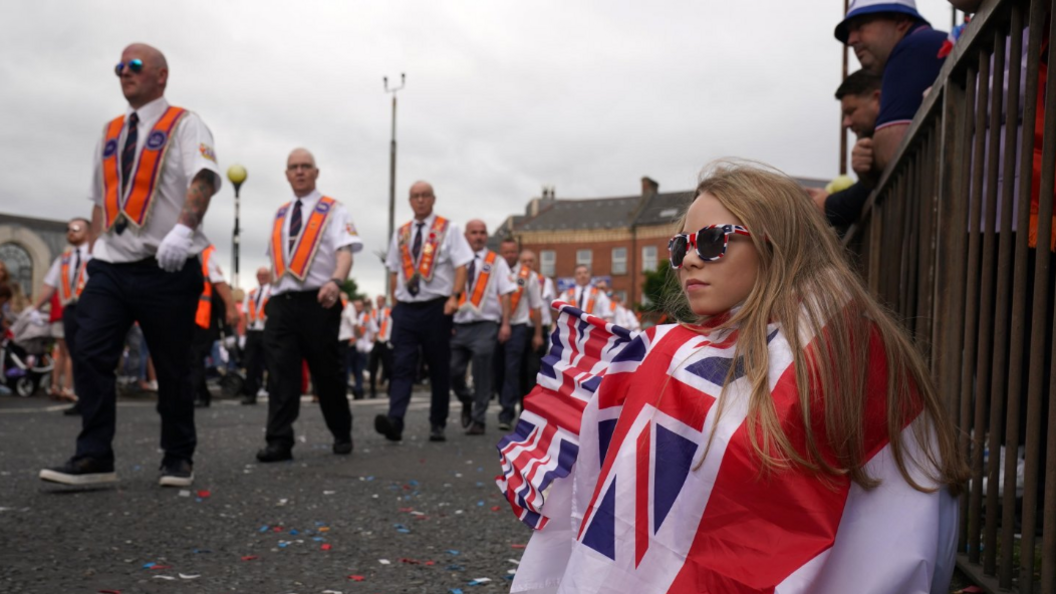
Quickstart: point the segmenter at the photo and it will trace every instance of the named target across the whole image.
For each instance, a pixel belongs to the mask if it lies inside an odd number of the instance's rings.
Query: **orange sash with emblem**
[[[284,238],[285,219],[292,203],[288,202],[278,210],[273,226],[271,245],[271,256],[273,265],[274,279],[273,283],[277,283],[285,273],[289,273],[299,281],[304,282],[312,262],[321,243],[331,213],[336,202],[333,198],[322,195],[301,231],[287,262],[285,252],[287,243]]]
[[[106,231],[110,230],[119,217],[124,216],[127,222],[138,229],[146,224],[172,135],[177,125],[188,112],[182,108],[170,106],[149,133],[130,178],[123,201],[118,141],[126,118],[120,115],[108,124],[105,131],[102,160],[104,227]]]
[[[215,246],[210,245],[201,252],[202,271],[203,279],[203,291],[200,296],[195,320],[197,325],[204,329],[208,329],[210,325],[210,319],[212,307],[212,300],[213,286],[209,276],[209,261],[215,250]]]
[[[258,311],[256,301],[254,297],[257,292],[264,290],[259,288],[250,291],[249,298],[249,303],[248,320],[250,324],[254,323],[259,320],[263,319],[266,305],[271,295],[263,297],[260,303],[259,309]]]
[[[510,315],[513,316],[517,310],[519,304],[523,294],[526,289],[531,272],[530,268],[522,265],[516,280],[517,288],[511,297],[510,308]]]
[[[405,283],[410,284],[414,279],[419,278],[426,282],[431,281],[439,251],[439,247],[443,240],[448,227],[448,220],[437,215],[434,222],[428,231],[428,235],[423,243],[417,270],[411,252],[411,229],[413,221],[407,223],[400,228],[399,240],[401,255],[401,260]]]
[[[497,255],[495,252],[488,251],[484,258],[481,270],[477,273],[477,277],[472,290],[472,295],[467,299],[466,292],[463,291],[458,304],[460,310],[468,304],[473,310],[479,312],[483,301],[484,295],[488,286]]]
[[[391,319],[391,310],[387,307],[379,311],[377,309],[374,314],[379,328],[377,340],[385,342],[389,340],[389,330]]]
[[[60,302],[64,306],[80,297],[83,290],[85,282],[84,274],[87,263],[87,259],[83,260],[79,268],[75,272],[75,277],[71,284],[70,275],[71,260],[73,259],[73,254],[72,250],[66,250],[62,255],[60,271],[61,275],[60,296]]]
[[[594,309],[595,304],[598,291],[597,287],[591,287],[589,292],[584,300],[586,301],[584,311],[585,313],[592,314]],[[575,286],[566,292],[566,297],[568,302],[575,306],[579,303],[575,300]]]

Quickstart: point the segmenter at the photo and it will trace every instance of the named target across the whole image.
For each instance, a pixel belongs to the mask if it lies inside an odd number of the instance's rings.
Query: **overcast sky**
[[[91,154],[104,123],[126,108],[113,69],[125,44],[147,42],[165,52],[171,71],[167,97],[172,103],[198,112],[213,132],[221,170],[240,162],[250,174],[242,189],[242,286],[250,285],[255,268],[266,263],[263,253],[271,216],[291,195],[283,174],[287,154],[298,145],[313,150],[321,171],[319,189],[347,204],[368,248],[357,257],[352,276],[372,294],[383,290],[383,268],[373,252],[384,249],[387,235],[391,104],[381,79],[407,73],[406,88],[399,93],[396,225],[411,217],[406,191],[417,178],[433,182],[438,198],[435,210],[459,223],[478,216],[492,229],[551,184],[560,199],[636,194],[643,174],[658,180],[662,191],[691,189],[700,168],[715,157],[738,156],[766,161],[793,175],[828,179],[838,174],[838,105],[832,95],[840,79],[841,48],[832,32],[842,13],[842,0],[669,1],[660,3],[596,1],[474,2],[402,1],[381,2],[323,1],[124,2],[36,0],[0,6],[0,153],[0,211],[59,220],[88,213]],[[207,213],[205,229],[229,269],[234,192],[226,181]],[[951,10],[944,0],[917,0],[920,10],[938,29],[948,30]]]

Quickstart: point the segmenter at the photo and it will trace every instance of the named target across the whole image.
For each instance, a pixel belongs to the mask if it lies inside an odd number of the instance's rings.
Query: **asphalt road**
[[[267,465],[257,463],[253,454],[262,445],[267,405],[241,406],[232,401],[214,401],[214,407],[197,412],[199,438],[194,487],[184,491],[157,486],[159,423],[151,398],[126,399],[119,402],[115,468],[121,481],[116,486],[91,490],[42,483],[36,476],[41,467],[58,465],[71,455],[80,418],[63,416],[43,397],[25,400],[0,395],[0,593],[103,592],[225,592],[272,593],[505,592],[531,531],[515,519],[493,482],[500,469],[495,444],[500,437],[492,412],[486,436],[466,437],[457,427],[458,404],[453,405],[447,443],[428,443],[427,393],[416,393],[402,443],[390,444],[373,431],[373,415],[386,410],[386,400],[353,401],[355,451],[350,457],[335,456],[318,405],[303,403],[293,461]],[[481,577],[491,581],[472,586]]]

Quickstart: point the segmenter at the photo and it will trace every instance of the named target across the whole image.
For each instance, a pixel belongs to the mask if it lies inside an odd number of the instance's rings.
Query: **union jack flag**
[[[807,471],[780,471],[764,478],[751,448],[745,423],[751,386],[734,358],[737,329],[713,329],[660,326],[635,335],[561,302],[553,304],[561,313],[536,388],[525,399],[525,409],[516,430],[499,443],[503,472],[497,481],[518,518],[537,529],[520,563],[513,592],[673,592],[810,594],[861,591],[881,593],[927,592],[949,580],[955,543],[956,504],[946,491],[924,493],[910,489],[893,464],[885,424],[870,423],[866,433],[870,475],[882,479],[881,487],[866,492],[847,480],[823,481]],[[797,446],[802,446],[804,431],[790,344],[774,325],[768,334],[770,391],[783,428]],[[884,414],[883,381],[870,388],[868,415]],[[883,360],[870,369],[870,377],[887,378]],[[544,507],[544,492],[556,499]],[[911,439],[902,446],[913,452]]]

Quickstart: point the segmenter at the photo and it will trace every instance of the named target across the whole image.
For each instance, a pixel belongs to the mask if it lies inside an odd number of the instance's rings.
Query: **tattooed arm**
[[[214,172],[203,168],[196,175],[188,189],[183,207],[178,220],[182,224],[192,229],[197,228],[201,223],[208,208],[212,195],[216,192]]]

